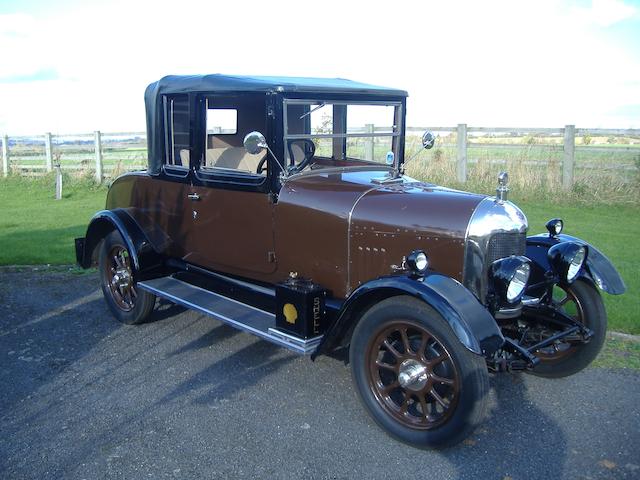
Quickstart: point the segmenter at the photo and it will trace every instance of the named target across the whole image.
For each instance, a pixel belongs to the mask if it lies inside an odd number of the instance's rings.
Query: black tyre
[[[362,402],[375,421],[393,437],[418,448],[436,448],[452,445],[467,437],[485,416],[489,386],[485,359],[464,347],[441,316],[425,303],[411,297],[399,296],[384,300],[364,313],[353,333],[349,353],[353,379]]]
[[[136,287],[133,276],[133,268],[129,252],[119,232],[114,230],[103,240],[99,254],[99,269],[101,276],[102,289],[107,305],[115,317],[124,324],[136,324],[144,322],[152,311],[155,304],[155,296]]]
[[[591,329],[594,334],[588,343],[580,344],[563,342],[559,342],[534,354],[540,359],[540,364],[529,373],[536,375],[551,378],[559,378],[572,375],[586,368],[598,355],[603,345],[605,339],[607,326],[607,315],[602,299],[598,291],[590,282],[583,280],[578,280],[565,289],[555,286],[554,297],[554,303],[556,307]],[[554,331],[538,330],[537,337],[532,340],[537,342],[557,332]]]

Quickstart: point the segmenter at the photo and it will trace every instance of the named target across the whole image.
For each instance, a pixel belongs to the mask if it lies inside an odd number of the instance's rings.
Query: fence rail
[[[640,129],[576,128],[573,124],[560,128],[547,128],[477,127],[460,124],[455,126],[407,127],[407,143],[416,142],[416,136],[427,130],[442,133],[439,148],[451,149],[456,163],[456,177],[459,182],[466,182],[468,174],[468,165],[478,161],[475,155],[479,148],[506,152],[526,149],[537,152],[542,156],[554,154],[561,158],[562,186],[567,189],[573,186],[577,153],[598,155],[604,152],[611,155],[625,155],[624,161],[612,165],[600,158],[579,163],[581,168],[628,171],[638,169],[640,158]],[[146,168],[146,132],[96,132],[59,135],[12,136],[4,135],[2,139],[2,172],[5,177],[12,171],[22,174],[36,175],[52,171],[57,167],[69,171],[92,171],[98,183],[121,171]],[[366,158],[374,158],[374,132],[384,130],[370,124],[358,130],[370,134],[364,153]],[[627,145],[611,145],[599,142],[599,146],[584,143],[587,137],[591,138],[607,137],[615,142],[622,139]],[[544,165],[548,160],[537,158],[525,158],[521,163],[531,165]],[[495,153],[495,158],[490,159],[491,163],[507,163],[500,153]],[[578,146],[576,138],[582,138],[582,144]]]

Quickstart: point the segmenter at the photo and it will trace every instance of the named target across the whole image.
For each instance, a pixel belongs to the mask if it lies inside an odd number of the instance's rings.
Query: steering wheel
[[[262,174],[263,171],[266,170],[267,166],[266,168],[265,164],[267,160],[267,155],[264,155],[262,159],[260,160],[256,170],[257,175],[258,174]]]
[[[304,153],[304,159],[296,165],[295,164],[291,165],[288,169],[291,174],[300,172],[309,165],[315,154],[316,147],[313,141],[309,139],[298,139],[296,140],[290,140],[287,145],[290,158],[292,162],[295,162],[295,158],[294,153],[292,147],[295,143],[302,143],[302,149]]]

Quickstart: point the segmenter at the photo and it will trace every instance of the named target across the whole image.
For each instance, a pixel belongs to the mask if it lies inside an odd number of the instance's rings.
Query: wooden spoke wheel
[[[369,364],[368,381],[376,400],[385,411],[407,427],[421,429],[430,429],[446,422],[456,407],[460,385],[459,375],[450,354],[439,340],[429,331],[418,323],[405,320],[392,320],[368,343],[367,354]]]
[[[115,231],[104,238],[99,255],[99,265],[103,294],[111,312],[119,321],[129,324],[135,324],[144,322],[154,308],[155,302],[155,296],[136,287],[134,267],[130,254],[122,237],[119,232]]]
[[[485,359],[466,348],[456,336],[449,324],[427,304],[413,297],[399,296],[384,300],[363,313],[354,330],[351,340],[349,356],[354,380],[360,398],[372,418],[393,437],[420,448],[436,448],[454,444],[466,437],[483,419],[486,408],[488,388],[488,377]]]
[[[529,373],[536,375],[554,378],[569,376],[585,368],[596,358],[602,347],[606,335],[607,319],[605,308],[599,293],[593,284],[581,278],[568,287],[554,287],[552,305],[592,330],[594,334],[588,343],[577,343],[562,339],[549,346],[539,350],[533,353],[540,359],[540,364]],[[524,345],[533,345],[559,332],[542,325],[532,325],[528,330]]]

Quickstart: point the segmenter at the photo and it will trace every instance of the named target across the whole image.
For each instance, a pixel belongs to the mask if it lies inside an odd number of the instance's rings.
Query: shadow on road
[[[495,403],[488,418],[471,437],[457,446],[439,453],[458,469],[459,478],[532,478],[532,465],[544,465],[537,474],[542,478],[561,478],[567,455],[567,441],[565,435],[554,419],[535,405],[528,397],[528,392],[522,374],[500,374],[492,376],[492,389],[495,394]]]

